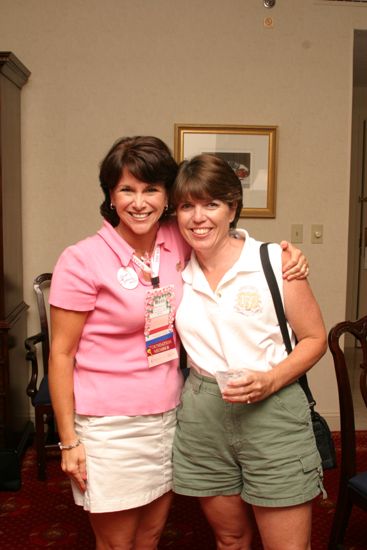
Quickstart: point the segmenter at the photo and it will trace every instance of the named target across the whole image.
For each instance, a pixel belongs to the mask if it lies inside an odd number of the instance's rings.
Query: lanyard
[[[159,276],[160,254],[160,247],[159,245],[155,247],[152,255],[149,260],[149,264],[145,262],[134,254],[133,253],[132,260],[142,271],[150,274],[151,278],[151,282],[154,288],[159,288]]]

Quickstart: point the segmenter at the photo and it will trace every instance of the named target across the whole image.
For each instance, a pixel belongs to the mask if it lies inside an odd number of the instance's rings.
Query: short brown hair
[[[149,136],[135,136],[133,137],[123,137],[116,141],[100,164],[100,172],[99,176],[101,187],[105,197],[100,209],[101,215],[115,227],[119,224],[119,218],[115,210],[110,208],[110,191],[117,185],[121,178],[125,167],[137,180],[147,183],[162,183],[169,194],[177,173],[177,164],[166,144],[157,137]],[[169,216],[169,212],[165,211],[161,218]]]
[[[180,164],[177,176],[171,192],[171,204],[175,209],[181,203],[189,199],[197,199],[201,200],[209,198],[219,200],[227,204],[231,207],[236,206],[236,211],[234,220],[229,224],[232,228],[236,227],[242,207],[242,186],[240,181],[232,169],[227,162],[220,158],[210,154],[202,154],[194,157],[190,160],[184,161]]]

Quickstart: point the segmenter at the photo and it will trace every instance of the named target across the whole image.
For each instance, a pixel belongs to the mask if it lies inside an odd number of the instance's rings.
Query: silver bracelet
[[[79,439],[78,438],[75,442],[69,445],[64,445],[60,442],[59,441],[58,445],[60,449],[61,450],[69,450],[73,449],[77,447],[81,444],[81,440]]]

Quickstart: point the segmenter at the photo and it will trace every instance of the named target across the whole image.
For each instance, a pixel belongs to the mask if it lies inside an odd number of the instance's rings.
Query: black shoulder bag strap
[[[286,349],[288,354],[292,352],[292,347],[287,327],[287,323],[282,301],[278,285],[270,260],[268,250],[268,243],[262,243],[260,247],[260,256],[264,273],[271,293],[280,328]],[[316,403],[309,387],[306,374],[304,374],[298,380],[307,397],[311,409],[313,410]]]

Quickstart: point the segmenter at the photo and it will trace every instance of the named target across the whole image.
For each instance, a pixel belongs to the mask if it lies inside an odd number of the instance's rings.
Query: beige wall
[[[13,52],[33,72],[22,93],[24,266],[26,301],[30,304],[29,331],[36,330],[35,304],[30,283],[36,274],[52,269],[56,258],[65,246],[95,231],[100,223],[98,209],[101,198],[97,178],[99,161],[113,141],[119,136],[140,133],[157,135],[173,147],[173,123],[279,125],[277,215],[275,220],[247,220],[244,224],[255,237],[268,240],[289,239],[291,223],[303,223],[305,240],[302,246],[312,265],[311,282],[324,314],[327,327],[344,318],[346,298],[347,246],[351,128],[353,29],[367,29],[367,10],[365,6],[326,5],[314,0],[278,0],[275,9],[266,11],[261,0],[184,0],[0,0],[0,50]],[[312,385],[321,410],[331,418],[337,417],[336,385],[329,354],[311,373]],[[324,245],[310,245],[310,226],[313,222],[324,224]],[[274,28],[264,28],[263,19],[271,14]]]

